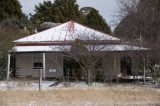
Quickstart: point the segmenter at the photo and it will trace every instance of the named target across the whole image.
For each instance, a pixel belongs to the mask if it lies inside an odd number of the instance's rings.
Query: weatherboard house
[[[25,78],[30,77],[35,78],[39,76],[39,72],[37,70],[41,68],[43,71],[43,77],[46,78],[63,78],[66,74],[68,70],[69,66],[69,64],[67,64],[66,57],[63,55],[59,55],[62,54],[67,54],[67,52],[71,51],[73,42],[77,40],[78,39],[85,42],[84,45],[90,52],[89,47],[99,48],[105,45],[102,49],[97,49],[96,53],[97,52],[102,52],[106,55],[101,59],[100,63],[101,62],[98,67],[94,67],[95,71],[92,75],[95,77],[97,69],[103,70],[105,76],[117,76],[122,73],[122,72],[125,68],[126,74],[130,75],[134,72],[131,71],[137,67],[132,63],[135,61],[134,58],[130,57],[128,53],[134,53],[138,51],[143,51],[148,49],[140,47],[126,45],[122,44],[120,39],[101,32],[95,30],[77,23],[72,21],[70,21],[65,23],[49,29],[14,41],[12,42],[16,44],[15,45],[9,52],[8,57],[8,61],[7,78],[9,78],[11,70],[10,65],[11,61],[11,54],[14,54],[16,58],[15,61],[15,67],[14,71],[15,77],[20,78]],[[63,47],[64,49],[59,49]],[[77,48],[77,52],[79,52]]]

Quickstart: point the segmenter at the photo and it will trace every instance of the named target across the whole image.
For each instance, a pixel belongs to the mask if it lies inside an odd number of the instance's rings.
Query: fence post
[[[39,91],[41,91],[41,87],[42,79],[42,69],[39,69]]]
[[[146,66],[145,57],[144,60],[144,68],[143,66],[144,70],[144,77],[143,75],[144,79],[143,77],[144,81],[144,85],[146,82]]]

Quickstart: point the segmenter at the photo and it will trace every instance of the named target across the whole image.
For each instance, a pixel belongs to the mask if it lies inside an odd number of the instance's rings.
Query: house
[[[147,48],[133,46],[127,45],[122,44],[120,39],[104,33],[95,30],[82,25],[72,21],[59,25],[55,27],[26,37],[14,41],[12,42],[16,44],[15,45],[9,52],[8,57],[8,63],[7,78],[9,78],[10,68],[10,58],[12,53],[14,53],[16,58],[15,65],[15,76],[19,78],[23,78],[30,77],[35,78],[39,76],[39,72],[37,70],[41,68],[42,70],[43,68],[43,77],[46,78],[62,78],[67,75],[68,71],[69,65],[66,60],[66,56],[62,55],[68,53],[66,52],[70,52],[74,47],[77,52],[77,53],[81,53],[79,48],[76,47],[78,46],[73,47],[73,41],[74,43],[77,39],[83,42],[83,44],[85,47],[86,51],[92,52],[93,49],[95,50],[93,52],[97,52],[102,53],[103,51],[103,58],[99,59],[99,63],[94,67],[94,71],[92,75],[94,79],[95,77],[98,69],[103,71],[105,76],[117,76],[124,72],[124,70],[127,75],[131,75],[133,74],[133,70],[136,69],[136,65],[132,63],[137,60],[132,57],[130,57],[130,54],[142,51],[142,52],[148,50]]]

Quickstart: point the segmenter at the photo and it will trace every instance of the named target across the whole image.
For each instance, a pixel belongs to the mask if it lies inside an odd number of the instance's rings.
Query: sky
[[[89,7],[87,6],[93,7],[99,11],[99,12],[110,26],[111,26],[111,27],[113,30],[115,26],[111,25],[113,24],[113,21],[115,17],[113,16],[116,12],[116,11],[118,8],[116,0],[77,0],[77,2],[81,9],[81,7],[87,7]],[[45,1],[43,0],[19,0],[22,6],[22,9],[24,13],[28,15],[30,13],[34,13],[34,9],[35,5],[37,5],[39,3]],[[53,1],[55,0],[50,0]]]

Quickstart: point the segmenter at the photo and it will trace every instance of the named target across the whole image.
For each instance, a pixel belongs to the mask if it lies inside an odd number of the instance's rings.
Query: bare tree
[[[141,64],[141,69],[145,69],[143,67],[149,67],[145,70],[149,70],[147,69],[150,68],[154,69],[153,68],[154,64],[156,64],[155,60],[160,60],[158,55],[160,50],[159,45],[160,31],[159,33],[160,23],[160,14],[159,5],[160,1],[158,0],[118,0],[119,9],[117,17],[122,21],[120,23],[114,31],[115,35],[122,35],[118,37],[123,37],[124,41],[124,42],[128,42],[130,44],[151,48],[152,50],[153,51],[149,53],[148,52],[146,56],[143,52],[140,52],[137,54],[144,58],[139,61],[144,61],[139,63]],[[159,64],[160,64],[160,63],[156,63]]]
[[[115,33],[118,34],[122,34],[122,36],[125,35],[125,40],[133,40],[133,42],[135,42],[135,40],[142,38],[141,39],[140,45],[141,43],[145,44],[149,44],[153,42],[157,41],[157,36],[158,38],[159,33],[156,28],[160,26],[159,22],[160,18],[159,18],[160,16],[158,8],[158,0],[152,1],[154,0],[121,0],[117,3],[119,4],[119,9],[118,13],[120,13],[116,16],[118,16],[120,20],[122,20],[119,25],[115,30]],[[123,25],[121,24],[122,22],[123,24]]]
[[[113,41],[108,40],[107,36],[101,34],[93,33],[94,32],[86,33],[85,31],[80,33],[79,33],[73,36],[70,36],[72,40],[73,39],[70,43],[69,41],[68,43],[71,47],[69,52],[66,48],[67,47],[61,46],[59,48],[60,50],[66,52],[68,56],[69,57],[74,59],[79,65],[81,69],[82,73],[84,73],[85,76],[84,76],[87,81],[89,86],[92,84],[92,74],[94,70],[94,68],[97,62],[106,55],[103,51],[105,47],[107,47],[112,41],[112,43],[116,43],[113,39]]]

